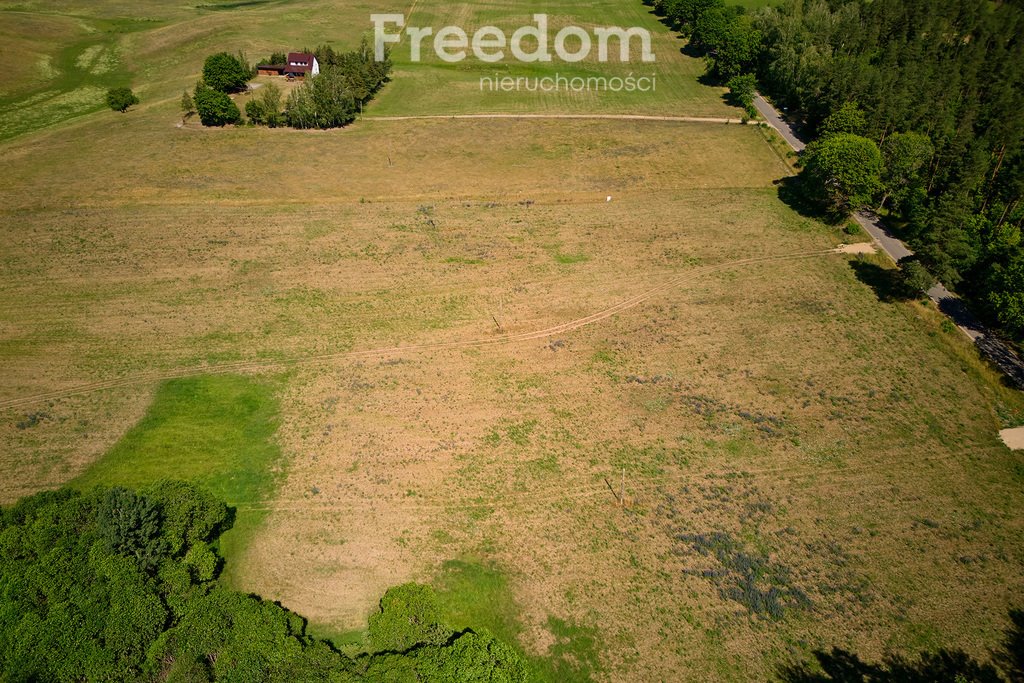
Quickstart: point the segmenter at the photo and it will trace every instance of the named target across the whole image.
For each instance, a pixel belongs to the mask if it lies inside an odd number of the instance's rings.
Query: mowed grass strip
[[[492,113],[634,113],[727,117],[740,117],[740,110],[726,105],[722,97],[724,89],[701,84],[698,79],[706,68],[702,60],[681,53],[686,41],[667,29],[646,4],[600,0],[585,5],[557,0],[518,0],[514,2],[485,4],[417,2],[406,20],[406,26],[429,27],[459,26],[471,37],[482,26],[496,26],[509,38],[522,26],[537,26],[533,15],[543,14],[548,16],[547,48],[553,57],[548,61],[520,61],[505,47],[501,61],[488,62],[478,59],[470,48],[462,61],[446,62],[435,53],[431,37],[422,41],[419,59],[413,60],[412,41],[404,32],[402,41],[393,47],[394,77],[367,110],[367,116],[384,115]],[[647,30],[654,61],[643,61],[640,39],[631,40],[628,61],[621,60],[618,40],[609,41],[607,60],[599,60],[598,39],[593,29],[614,26]],[[588,35],[592,46],[584,60],[572,62],[561,60],[554,51],[555,37],[561,29],[571,26],[581,27]],[[567,52],[587,52],[575,37],[566,43]],[[631,89],[622,80],[630,77],[654,79]],[[527,54],[537,48],[537,42],[530,37],[521,43]],[[402,30],[391,24],[386,31],[395,34]],[[540,88],[537,79],[553,79]],[[501,87],[500,80],[508,78],[508,86]]]
[[[231,506],[265,500],[272,492],[281,451],[274,438],[278,423],[278,404],[273,383],[264,380],[236,375],[213,375],[170,380],[160,386],[146,415],[113,446],[107,454],[70,484],[83,490],[97,485],[140,487],[162,479],[180,479],[202,484]],[[221,538],[221,548],[229,561],[239,554],[266,513],[247,510],[239,513],[233,529]]]

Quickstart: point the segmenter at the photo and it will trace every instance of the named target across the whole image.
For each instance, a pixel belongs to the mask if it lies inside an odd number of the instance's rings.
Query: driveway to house
[[[1012,384],[1018,388],[1024,390],[1024,363],[1011,347],[992,334],[970,310],[962,299],[948,290],[939,282],[926,293],[937,306],[976,346],[981,354],[1002,370]],[[881,250],[897,263],[902,259],[914,255],[911,250],[883,227],[879,217],[871,211],[857,211],[853,217],[868,233]],[[755,106],[769,124],[773,126],[793,149],[799,152],[807,146],[798,138],[792,126],[786,122],[769,102],[757,93],[754,102]]]

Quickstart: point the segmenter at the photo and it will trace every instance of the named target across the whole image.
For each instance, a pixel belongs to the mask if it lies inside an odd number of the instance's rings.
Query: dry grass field
[[[214,46],[267,51],[286,31],[314,42],[370,7],[265,2],[248,9],[163,16],[166,27],[131,35],[143,105],[125,115],[103,112],[0,143],[0,162],[12,179],[0,187],[0,491],[3,501],[69,482],[134,481],[150,472],[131,460],[176,444],[201,460],[209,434],[233,414],[203,400],[239,400],[276,431],[268,450],[263,428],[222,435],[234,469],[219,475],[190,460],[188,476],[206,477],[237,506],[245,530],[230,547],[230,581],[304,614],[317,630],[353,647],[385,588],[413,578],[447,587],[451,611],[514,638],[527,654],[557,660],[566,680],[754,680],[774,677],[785,663],[836,644],[871,657],[954,645],[983,658],[998,641],[1022,587],[1022,460],[999,443],[997,429],[1024,420],[1024,400],[978,360],[975,350],[928,305],[883,300],[870,284],[887,265],[880,257],[829,253],[853,237],[800,215],[779,200],[776,182],[789,171],[756,126],[597,120],[370,120],[333,132],[177,127],[177,96]],[[401,65],[377,105],[381,114],[480,111],[480,101],[438,111],[431,66],[420,74]],[[651,113],[732,115],[716,91],[695,84],[699,66],[680,55],[676,78],[693,86],[659,96]],[[326,18],[307,34],[301,32],[303,13]]]

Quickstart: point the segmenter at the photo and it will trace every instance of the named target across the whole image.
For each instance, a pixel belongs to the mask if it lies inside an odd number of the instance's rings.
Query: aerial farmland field
[[[235,508],[234,527],[221,538],[226,584],[280,603],[309,620],[309,631],[347,652],[361,652],[368,620],[387,588],[411,581],[432,585],[453,628],[486,628],[514,645],[540,680],[785,680],[787,667],[836,646],[870,659],[951,647],[983,659],[1001,642],[1024,585],[1024,461],[998,441],[998,429],[1024,422],[1024,398],[979,358],[972,344],[929,303],[888,299],[869,283],[895,267],[881,254],[839,253],[835,247],[869,237],[806,215],[780,200],[780,185],[793,171],[767,128],[744,124],[722,88],[701,83],[703,67],[641,2],[414,2],[411,7],[340,1],[264,1],[200,4],[26,1],[0,4],[0,37],[21,41],[7,48],[32,60],[0,81],[0,352],[0,503],[57,487],[142,486],[167,477],[198,482]],[[327,131],[182,125],[178,102],[212,52],[262,54],[323,44],[354,48],[376,12],[404,12],[409,25],[517,26],[546,11],[558,25],[647,27],[654,37],[655,64],[561,64],[566,74],[656,72],[654,93],[483,92],[477,82],[492,72],[546,74],[560,67],[411,62],[398,44],[392,79],[349,127]],[[124,114],[105,109],[101,93],[130,83],[141,102]],[[645,115],[664,118],[450,118],[474,114]]]

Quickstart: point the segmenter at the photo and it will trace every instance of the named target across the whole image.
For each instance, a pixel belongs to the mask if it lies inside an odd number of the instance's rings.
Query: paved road
[[[804,142],[798,138],[791,126],[783,120],[779,114],[772,105],[767,102],[760,94],[756,94],[754,101],[755,108],[782,136],[791,147],[798,152],[802,151],[806,146]]]
[[[990,332],[970,310],[964,301],[939,282],[926,293],[937,306],[977,347],[980,353],[1004,372],[1010,382],[1018,388],[1024,390],[1024,361],[1006,344]],[[884,228],[878,216],[869,211],[858,211],[853,217],[868,233],[879,248],[897,263],[902,259],[914,255],[908,247]],[[796,151],[802,151],[806,146],[793,129],[759,93],[755,98],[755,107]]]
[[[913,255],[912,251],[883,227],[875,214],[862,211],[854,214],[855,219],[868,233],[880,248],[896,262],[902,259]]]

